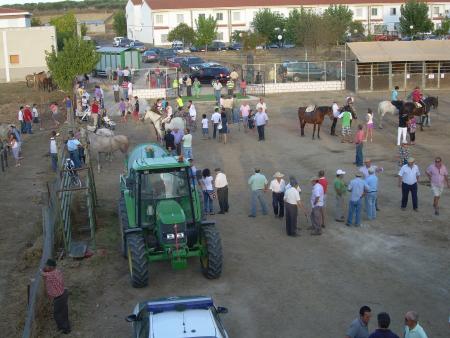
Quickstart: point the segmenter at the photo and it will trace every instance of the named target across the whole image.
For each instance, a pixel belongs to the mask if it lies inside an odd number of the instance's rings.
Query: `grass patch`
[[[207,95],[200,95],[199,97],[187,96],[182,96],[183,101],[186,102],[189,100],[192,100],[193,102],[210,101],[215,101],[215,96],[211,94]],[[240,100],[243,99],[249,99],[249,96],[243,96],[243,95],[239,93],[240,94],[236,94],[236,99]]]

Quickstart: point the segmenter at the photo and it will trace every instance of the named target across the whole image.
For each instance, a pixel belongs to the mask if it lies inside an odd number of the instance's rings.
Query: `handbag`
[[[217,127],[218,131],[219,130],[223,129],[222,122],[220,122]]]
[[[213,192],[208,193],[210,198],[213,200],[216,199],[217,196],[215,191],[211,191]]]

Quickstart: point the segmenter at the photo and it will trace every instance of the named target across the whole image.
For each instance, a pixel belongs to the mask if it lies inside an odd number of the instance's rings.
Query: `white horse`
[[[149,119],[153,125],[157,136],[157,140],[160,141],[163,139],[163,130],[162,125],[163,115],[161,115],[151,110],[147,110],[144,116],[144,121]],[[179,117],[175,117],[171,119],[170,123],[165,123],[164,131],[165,130],[181,129],[184,130],[185,126],[185,121],[183,118]]]
[[[392,101],[381,101],[378,106],[379,124],[379,128],[381,129],[383,128],[382,123],[383,118],[386,113],[389,113],[393,115],[399,113],[397,108],[390,102]]]
[[[96,154],[98,170],[99,174],[101,169],[100,160],[100,153],[111,154],[119,150],[126,155],[128,151],[129,145],[129,141],[127,136],[123,135],[104,136],[88,131],[87,134],[87,139],[89,143],[89,147],[92,152]],[[86,130],[81,128],[82,137],[86,137]]]

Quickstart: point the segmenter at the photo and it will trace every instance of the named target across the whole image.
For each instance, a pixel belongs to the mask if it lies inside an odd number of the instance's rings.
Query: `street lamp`
[[[411,35],[411,39],[413,39],[414,34],[413,33],[414,26],[412,25],[409,26]]]

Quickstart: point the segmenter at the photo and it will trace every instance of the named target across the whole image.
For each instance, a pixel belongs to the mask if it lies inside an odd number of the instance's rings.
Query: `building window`
[[[221,40],[222,42],[223,38],[223,32],[218,32],[216,36],[217,41],[218,40]]]
[[[205,19],[205,14],[203,13],[201,14],[199,14],[198,16],[199,20],[200,18]]]
[[[9,60],[10,64],[19,64],[20,62],[19,63],[20,59],[19,61],[19,55],[9,55]]]
[[[157,15],[156,14],[155,19],[156,24],[163,24],[163,15]]]
[[[168,41],[168,34],[161,34],[161,43],[167,43]]]
[[[177,24],[184,23],[184,14],[177,14]]]
[[[390,15],[392,16],[396,16],[397,14],[397,8],[390,8]]]
[[[355,13],[355,17],[361,18],[363,15],[363,9],[361,8],[356,8]]]
[[[216,20],[218,21],[222,21],[223,19],[223,13],[216,13]]]
[[[440,14],[440,7],[436,6],[434,7],[433,8],[433,15],[435,16],[439,16]]]
[[[371,16],[375,16],[374,17],[378,16],[378,8],[371,8]]]
[[[232,17],[234,22],[235,21],[240,21],[241,19],[240,12],[233,12]]]

